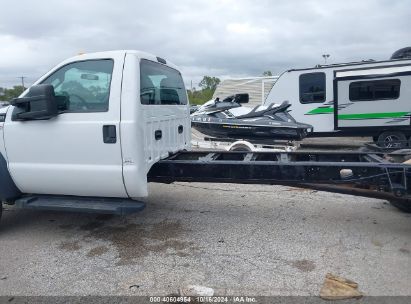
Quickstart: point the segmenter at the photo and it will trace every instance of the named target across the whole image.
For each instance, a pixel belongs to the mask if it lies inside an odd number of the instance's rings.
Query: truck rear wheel
[[[396,148],[401,149],[406,147],[407,143],[407,139],[403,132],[397,131],[388,131],[381,133],[378,137],[378,138],[377,142],[380,147],[387,148]]]
[[[392,205],[397,208],[403,212],[407,213],[411,213],[411,200],[403,201],[405,200],[392,200],[390,201],[391,205]]]

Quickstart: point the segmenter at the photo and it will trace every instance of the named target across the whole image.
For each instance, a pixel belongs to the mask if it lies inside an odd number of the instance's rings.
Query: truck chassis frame
[[[148,174],[148,181],[164,183],[181,182],[207,182],[282,185],[315,189],[330,192],[385,199],[404,211],[410,212],[411,204],[411,166],[405,164],[391,163],[384,158],[384,154],[372,152],[312,152],[308,151],[288,152],[233,152],[200,151],[196,152],[180,152],[160,161],[153,166]]]
[[[389,162],[384,154],[376,152],[343,152],[339,151],[323,152],[300,151],[294,152],[231,152],[211,150],[209,151],[179,152],[154,164],[147,175],[148,182],[168,183],[177,182],[200,182],[281,185],[313,189],[331,192],[383,199],[387,200],[402,211],[411,212],[411,165]],[[63,196],[28,194],[8,203],[14,204],[20,208],[43,210],[107,213],[122,215],[137,212],[144,209],[145,203],[123,198],[110,198]],[[395,157],[401,159],[400,155],[396,152]]]

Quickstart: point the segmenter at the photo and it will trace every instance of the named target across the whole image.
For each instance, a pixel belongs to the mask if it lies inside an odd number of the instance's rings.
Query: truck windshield
[[[182,76],[178,71],[165,65],[142,59],[140,65],[140,99],[142,104],[149,105],[187,105],[187,97]]]

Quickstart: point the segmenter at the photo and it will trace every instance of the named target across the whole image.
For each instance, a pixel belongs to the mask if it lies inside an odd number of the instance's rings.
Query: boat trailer
[[[390,201],[393,205],[405,212],[411,212],[411,166],[406,164],[389,162],[384,153],[368,152],[312,152],[308,151],[286,152],[227,152],[226,151],[209,151],[179,152],[154,164],[148,174],[148,181],[161,183],[184,182],[242,183],[247,184],[253,184],[282,185],[314,189],[331,192],[383,199]]]

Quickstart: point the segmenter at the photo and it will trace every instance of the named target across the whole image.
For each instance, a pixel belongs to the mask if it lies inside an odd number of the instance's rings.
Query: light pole
[[[27,77],[23,76],[19,76],[21,77],[16,77],[21,79],[21,85],[22,83],[23,92],[25,90],[24,79]]]
[[[324,64],[327,64],[327,59],[331,56],[328,54],[323,54],[322,56],[324,59]]]

